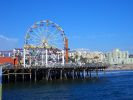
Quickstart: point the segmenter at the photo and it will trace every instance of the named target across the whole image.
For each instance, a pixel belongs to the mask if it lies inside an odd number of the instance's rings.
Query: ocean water
[[[22,83],[8,84],[4,84],[3,87],[3,100],[133,100],[133,71],[111,71],[106,73],[105,77],[103,73],[101,73],[100,72],[99,77],[98,79],[96,78],[84,80],[81,79],[77,80],[68,80],[62,81],[58,80],[46,82],[47,81],[42,81],[35,83]]]

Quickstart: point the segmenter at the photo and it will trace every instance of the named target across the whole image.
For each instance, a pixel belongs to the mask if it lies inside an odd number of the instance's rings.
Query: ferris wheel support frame
[[[26,52],[25,47],[23,50],[23,66],[26,67],[25,60],[25,56]]]
[[[42,54],[42,66],[44,66],[44,54]]]
[[[46,54],[45,62],[46,64],[46,68],[48,65],[48,53],[47,49],[45,50]]]
[[[64,50],[62,50],[62,64],[63,66],[65,61],[64,60]]]
[[[59,63],[59,54],[61,53],[57,52],[57,57]]]
[[[9,51],[8,56],[11,57],[11,53]]]
[[[62,51],[62,65],[65,65],[63,64],[68,63],[68,40],[69,39],[65,38],[65,53],[63,49]],[[23,64],[25,68],[26,66],[25,60],[26,58],[26,49],[24,47],[23,52]],[[47,68],[48,65],[48,50],[46,48],[45,52],[46,56],[45,57],[45,62]],[[44,65],[44,60],[43,62],[44,55],[42,55],[42,65]],[[58,61],[59,59],[59,53],[58,55]],[[66,58],[66,63],[65,61]],[[64,58],[65,58],[65,59],[64,60]],[[30,60],[30,62],[31,62],[31,61]]]

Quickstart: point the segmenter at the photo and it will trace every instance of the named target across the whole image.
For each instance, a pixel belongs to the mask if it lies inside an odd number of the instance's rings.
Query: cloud
[[[0,35],[0,50],[12,50],[13,48],[17,48],[18,44],[18,39],[6,37],[7,36]]]

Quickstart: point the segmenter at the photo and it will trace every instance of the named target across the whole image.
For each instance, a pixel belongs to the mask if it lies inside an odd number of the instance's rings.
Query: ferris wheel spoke
[[[41,39],[40,38],[35,36],[31,34],[31,38],[29,39],[36,41],[41,41]]]
[[[40,38],[41,37],[38,33],[40,32],[35,31],[35,28],[32,33],[32,34],[35,33],[33,34]]]
[[[49,30],[48,33],[49,33],[48,37],[45,38],[48,38],[56,34],[60,34],[58,29],[55,29],[55,30],[51,32]]]
[[[30,38],[36,40],[41,41],[41,38],[33,35],[31,34],[30,36],[32,37]]]
[[[39,26],[38,30],[38,34],[41,36],[39,37],[43,37],[43,33],[40,28]]]
[[[41,32],[41,37],[42,35],[45,39],[46,38],[45,31],[45,30],[44,26],[41,26],[40,28]]]
[[[39,33],[42,33],[41,29],[40,31],[40,27],[39,24],[37,29]]]
[[[55,35],[60,34],[58,29],[57,29],[53,32],[48,32],[50,33],[54,33],[50,35],[49,34],[49,38]]]
[[[39,32],[39,35],[43,38],[41,39],[46,38],[45,35],[45,31],[43,27],[44,26],[39,26],[39,30],[38,28]]]
[[[33,37],[40,38],[40,36],[35,34],[36,33],[31,33],[30,36]]]
[[[60,40],[62,38],[59,38],[59,35],[54,35],[54,36],[49,38],[48,40]]]
[[[49,33],[46,38],[47,39],[54,33],[52,32],[46,31]]]
[[[58,41],[49,41],[50,44],[54,45],[59,48],[60,45],[60,47],[63,46],[63,42],[62,44],[61,41],[56,42]]]
[[[52,28],[52,25],[49,29],[48,31],[49,35],[49,36],[58,32],[59,31],[56,27],[55,29],[51,31],[50,28]],[[55,26],[55,25],[54,24],[54,26]]]
[[[62,39],[58,38],[53,38],[55,39],[50,39],[47,41],[56,41],[54,42],[58,41],[62,42]]]
[[[48,40],[51,39],[58,38],[59,34],[54,34],[50,36],[49,36]]]
[[[45,39],[47,37],[48,33],[48,24],[50,23],[46,22],[45,34]]]
[[[36,37],[31,37],[33,38],[29,40],[36,45],[37,47],[37,45],[41,45],[42,43],[41,39]]]

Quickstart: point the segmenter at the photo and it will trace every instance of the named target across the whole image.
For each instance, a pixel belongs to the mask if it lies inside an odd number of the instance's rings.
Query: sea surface
[[[98,79],[96,78],[84,80],[81,79],[77,80],[68,80],[62,81],[58,80],[46,82],[47,81],[42,81],[35,83],[22,83],[8,84],[4,84],[3,87],[3,100],[133,100],[133,71],[109,71],[111,72],[106,72],[106,76],[102,73],[99,74],[99,78]]]

